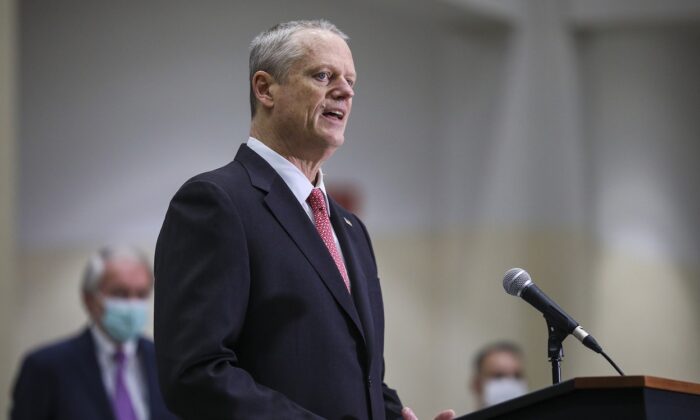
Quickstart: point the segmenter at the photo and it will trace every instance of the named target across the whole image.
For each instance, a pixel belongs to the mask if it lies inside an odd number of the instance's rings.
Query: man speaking
[[[160,378],[166,401],[173,412],[185,419],[286,419],[305,418],[354,419],[415,418],[409,409],[404,409],[395,391],[385,385],[383,356],[384,314],[376,264],[368,233],[360,220],[326,195],[321,165],[343,144],[345,128],[350,115],[356,74],[346,35],[328,21],[295,21],[274,26],[253,39],[250,53],[251,113],[250,137],[227,166],[191,178],[178,191],[171,202],[157,244],[155,263],[155,341]],[[440,418],[451,418],[452,413],[445,411]]]

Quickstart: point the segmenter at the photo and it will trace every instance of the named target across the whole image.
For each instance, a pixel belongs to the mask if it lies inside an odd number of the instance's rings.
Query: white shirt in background
[[[129,340],[121,345],[126,357],[126,365],[124,375],[125,382],[137,419],[142,420],[149,420],[148,390],[145,373],[138,357],[136,340]],[[94,324],[89,327],[95,343],[96,354],[102,378],[111,405],[115,389],[116,365],[114,360],[114,356],[117,349],[115,345],[102,330],[101,330]]]

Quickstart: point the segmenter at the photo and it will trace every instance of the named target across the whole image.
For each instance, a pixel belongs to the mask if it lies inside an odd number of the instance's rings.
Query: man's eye
[[[109,296],[117,298],[128,298],[129,294],[128,291],[124,290],[113,290],[108,293]]]
[[[315,75],[315,78],[320,81],[327,81],[329,80],[331,75],[330,74],[329,72],[322,72]]]

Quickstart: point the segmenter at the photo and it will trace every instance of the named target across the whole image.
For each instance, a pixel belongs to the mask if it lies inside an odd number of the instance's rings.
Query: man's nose
[[[332,99],[351,99],[354,95],[354,91],[352,87],[348,82],[348,81],[344,79],[340,79],[337,84],[334,88],[331,93]]]

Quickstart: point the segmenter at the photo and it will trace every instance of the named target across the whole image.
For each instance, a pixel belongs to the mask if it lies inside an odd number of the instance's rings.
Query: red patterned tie
[[[319,234],[330,253],[340,273],[349,292],[351,291],[350,283],[346,268],[343,262],[342,258],[334,240],[332,228],[328,215],[324,194],[319,188],[314,188],[309,196],[307,200],[312,210],[316,228]]]

